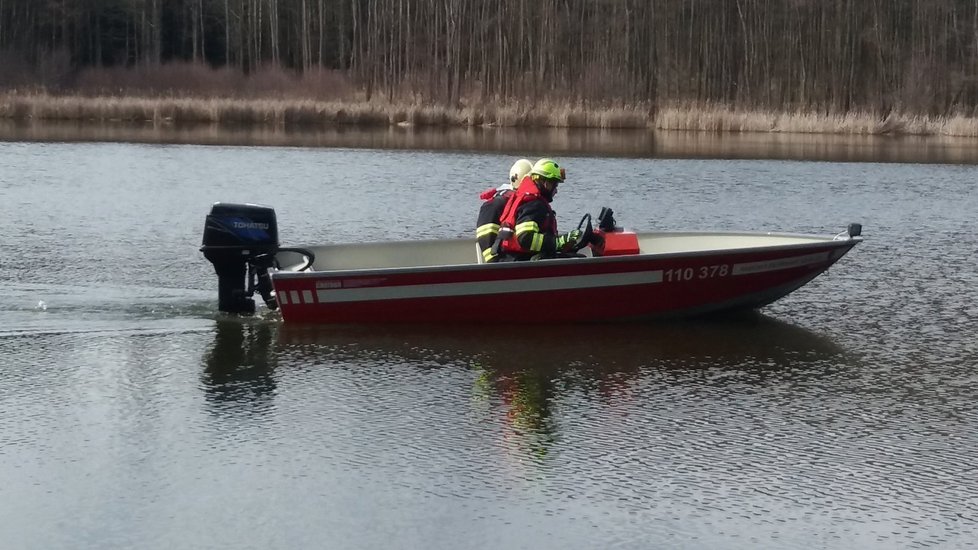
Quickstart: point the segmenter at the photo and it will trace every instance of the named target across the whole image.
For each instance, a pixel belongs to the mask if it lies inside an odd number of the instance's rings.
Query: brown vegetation
[[[611,0],[63,0],[47,2],[0,0],[0,90],[18,90],[4,97],[2,109],[6,117],[263,122],[282,124],[358,123],[576,126],[714,130],[974,135],[978,110],[978,0]]]
[[[0,92],[0,118],[28,120],[77,120],[176,123],[267,124],[310,127],[343,124],[367,125],[516,126],[620,128],[647,128],[653,126],[647,109],[591,109],[584,106],[570,106],[538,104],[532,108],[516,103],[507,104],[452,107],[403,102],[343,100],[322,100],[295,98],[228,98],[173,96],[144,97],[97,95],[55,95],[43,92]]]
[[[783,113],[739,110],[717,105],[688,105],[663,108],[651,114],[648,108],[593,108],[582,105],[537,104],[532,109],[516,104],[451,107],[380,101],[289,99],[90,96],[0,92],[0,118],[27,120],[46,120],[151,122],[155,124],[189,123],[256,124],[311,128],[339,125],[554,127],[618,128],[726,132],[824,133],[860,135],[932,135],[978,137],[978,119],[958,115],[948,117],[890,113],[885,119],[869,113],[830,115],[814,113]]]

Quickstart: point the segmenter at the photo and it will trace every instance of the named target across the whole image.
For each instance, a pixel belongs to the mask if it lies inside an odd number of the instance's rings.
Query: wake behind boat
[[[862,240],[860,224],[850,224],[847,231],[829,236],[763,232],[628,232],[616,226],[611,209],[604,209],[594,229],[587,215],[581,223],[587,245],[571,258],[483,264],[474,238],[316,245],[292,248],[279,247],[275,210],[260,205],[215,203],[206,219],[202,250],[219,276],[219,310],[232,313],[252,313],[255,309],[253,294],[260,294],[269,308],[280,308],[285,323],[529,323],[619,322],[691,317],[759,308],[786,296],[826,270]]]

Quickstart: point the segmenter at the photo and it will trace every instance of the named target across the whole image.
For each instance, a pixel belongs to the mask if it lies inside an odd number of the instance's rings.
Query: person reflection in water
[[[208,401],[215,403],[246,404],[261,410],[275,394],[276,385],[273,373],[275,364],[272,359],[273,325],[266,323],[246,323],[240,320],[221,320],[216,323],[214,345],[204,358],[202,381]]]
[[[553,421],[550,405],[554,397],[554,389],[552,381],[545,373],[529,370],[522,370],[505,373],[481,366],[482,371],[476,383],[481,392],[486,395],[499,394],[506,409],[505,418],[510,429],[506,437],[521,446],[535,459],[542,460],[548,455],[550,447],[556,442],[556,427]]]

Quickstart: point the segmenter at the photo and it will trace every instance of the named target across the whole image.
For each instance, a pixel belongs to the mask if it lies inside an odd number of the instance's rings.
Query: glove
[[[563,235],[558,236],[556,242],[556,249],[561,252],[572,252],[580,240],[582,235],[581,231],[576,229]]]

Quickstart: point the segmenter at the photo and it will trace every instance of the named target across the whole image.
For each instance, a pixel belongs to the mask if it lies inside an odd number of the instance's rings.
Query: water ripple
[[[515,328],[495,333],[461,327],[289,327],[273,311],[246,318],[215,314],[216,280],[197,250],[205,212],[212,201],[274,201],[284,243],[465,236],[474,221],[418,216],[419,211],[474,212],[477,202],[470,178],[448,178],[435,193],[418,193],[418,183],[431,181],[431,166],[465,165],[467,174],[501,174],[512,160],[502,155],[405,151],[60,144],[0,144],[0,230],[8,237],[0,273],[7,292],[0,313],[0,512],[12,547],[315,547],[330,544],[354,548],[508,548],[965,548],[978,538],[978,439],[973,434],[978,288],[974,266],[975,167],[731,160],[564,158],[579,183],[554,201],[562,220],[607,203],[627,228],[841,231],[849,220],[864,222],[866,240],[823,276],[758,315],[720,321],[623,326]],[[395,173],[398,182],[363,184],[366,173]]]

